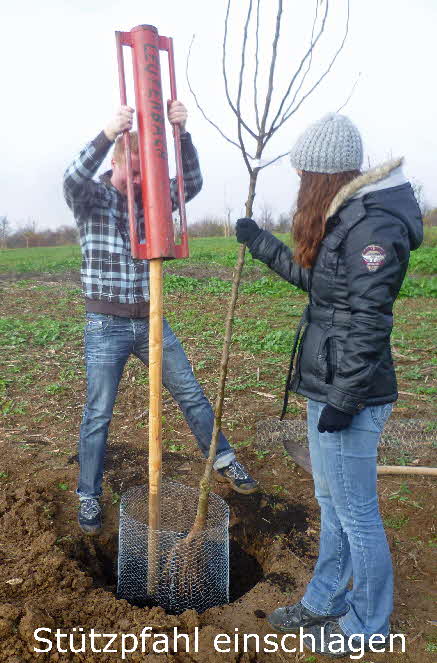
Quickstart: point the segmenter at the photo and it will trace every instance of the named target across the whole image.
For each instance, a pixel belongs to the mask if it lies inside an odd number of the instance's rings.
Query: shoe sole
[[[218,482],[223,483],[228,483],[232,488],[236,492],[243,495],[249,495],[254,493],[259,492],[260,489],[259,484],[250,489],[243,489],[235,485],[231,480],[226,477],[224,477],[218,473],[217,473],[216,477]]]

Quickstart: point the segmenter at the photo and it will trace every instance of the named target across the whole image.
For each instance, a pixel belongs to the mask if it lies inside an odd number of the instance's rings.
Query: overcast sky
[[[127,31],[139,24],[154,24],[162,35],[174,37],[178,96],[189,107],[189,128],[199,152],[204,176],[204,189],[187,208],[190,222],[207,215],[222,216],[226,206],[231,207],[233,220],[242,215],[249,179],[239,151],[224,141],[199,113],[188,90],[184,67],[191,38],[195,34],[190,67],[192,83],[207,114],[232,138],[236,138],[235,120],[226,103],[221,72],[221,48],[226,0],[161,0],[155,3],[138,0],[39,0],[18,0],[2,8],[2,35],[0,43],[2,101],[0,128],[2,151],[0,166],[0,215],[6,214],[15,226],[32,217],[40,229],[74,221],[62,197],[62,173],[75,154],[105,126],[120,104],[114,30]],[[350,31],[344,50],[318,90],[282,128],[264,154],[267,159],[288,150],[303,128],[326,112],[336,111],[347,98],[360,71],[362,76],[344,111],[362,131],[366,154],[365,163],[374,165],[392,156],[405,155],[407,175],[422,183],[428,203],[437,205],[436,159],[437,149],[435,62],[436,47],[437,7],[436,0],[351,0]],[[275,83],[275,108],[309,43],[315,0],[286,0]],[[297,180],[286,157],[260,174],[255,211],[265,204],[270,205],[275,215],[289,210],[296,195]],[[320,49],[314,58],[313,73],[302,90],[306,91],[322,72],[343,37],[346,0],[331,0],[332,11]],[[233,0],[228,63],[232,93],[235,97],[235,73],[239,65],[244,13],[249,0]],[[265,8],[261,18],[259,96],[262,100],[271,47],[277,0],[262,0]],[[253,122],[253,86],[250,68],[254,65],[253,43],[249,43],[248,67],[249,85],[243,95],[243,111]],[[135,105],[131,86],[128,91],[129,103]],[[161,61],[166,81],[166,61]]]

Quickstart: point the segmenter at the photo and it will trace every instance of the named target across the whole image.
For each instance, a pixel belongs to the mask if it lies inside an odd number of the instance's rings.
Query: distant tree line
[[[7,216],[0,216],[0,249],[23,248],[50,246],[60,246],[78,243],[78,230],[76,226],[65,224],[55,229],[38,230],[36,221],[31,219],[13,229],[12,225]],[[191,238],[210,237],[228,237],[235,234],[234,223],[231,219],[232,209],[226,209],[226,213],[222,216],[206,216],[188,225],[188,233]],[[282,213],[275,217],[269,205],[263,204],[254,217],[260,227],[271,232],[286,233],[291,230],[293,210],[288,213]],[[424,222],[425,228],[437,228],[437,208],[424,208]],[[435,231],[431,231],[433,240],[432,245],[436,244]],[[427,244],[431,237],[427,237]]]
[[[426,216],[424,216],[424,225],[427,227],[437,227],[437,208],[434,208],[427,212]]]
[[[30,219],[25,223],[19,224],[14,230],[7,216],[0,216],[0,249],[40,247],[45,246],[58,246],[78,243],[78,231],[76,226],[64,224],[54,229],[39,230],[35,220]],[[234,221],[231,221],[232,215],[232,210],[228,208],[223,216],[206,216],[188,225],[188,232],[190,237],[228,237],[235,234]],[[289,232],[291,225],[291,215],[284,213],[275,218],[270,207],[264,204],[256,217],[258,224],[264,229],[273,232]]]
[[[206,237],[218,237],[222,236],[227,237],[235,234],[235,229],[234,224],[231,220],[231,210],[227,208],[225,216],[216,216],[208,215],[188,225],[188,230],[189,236],[193,238]],[[283,233],[289,232],[291,228],[292,213],[282,213],[275,217],[269,205],[263,204],[254,217],[259,226],[266,231]]]
[[[78,243],[78,231],[75,226],[66,224],[62,225],[55,229],[49,229],[41,230],[37,229],[37,224],[35,220],[31,219],[13,229],[12,225],[7,216],[0,216],[0,249],[40,247],[45,246],[58,246]]]

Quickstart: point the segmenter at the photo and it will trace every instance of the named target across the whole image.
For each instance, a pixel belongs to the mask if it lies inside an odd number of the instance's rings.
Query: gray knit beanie
[[[359,131],[346,116],[330,112],[306,129],[298,139],[290,153],[291,166],[299,170],[329,174],[360,169],[363,158],[362,140]]]

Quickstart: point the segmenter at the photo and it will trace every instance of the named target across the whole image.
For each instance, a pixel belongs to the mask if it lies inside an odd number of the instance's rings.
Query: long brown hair
[[[293,218],[292,232],[294,243],[293,259],[304,268],[310,268],[314,265],[322,239],[325,235],[328,209],[333,199],[340,189],[343,186],[359,175],[361,171],[356,170],[331,174],[303,171],[297,201],[297,208]]]

